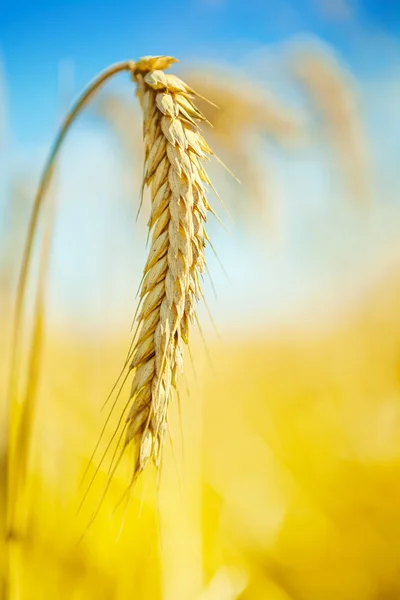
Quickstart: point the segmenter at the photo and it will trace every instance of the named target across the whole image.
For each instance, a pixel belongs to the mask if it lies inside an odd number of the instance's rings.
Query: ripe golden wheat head
[[[167,421],[167,410],[178,372],[183,369],[182,343],[188,343],[189,327],[195,316],[195,302],[201,297],[200,276],[205,267],[204,250],[207,238],[204,226],[210,209],[206,196],[206,185],[211,184],[201,163],[213,153],[200,133],[198,123],[206,120],[193,103],[195,92],[179,78],[163,71],[175,60],[168,57],[145,57],[137,62],[133,77],[137,84],[137,93],[143,112],[143,130],[145,150],[144,185],[151,189],[151,213],[148,225],[152,233],[151,245],[147,262],[144,269],[140,295],[141,306],[137,321],[139,330],[130,368],[135,370],[131,390],[132,404],[127,418],[126,445],[133,440],[137,449],[133,475],[141,472],[150,458],[158,465]]]
[[[68,113],[56,138],[43,172],[34,202],[25,245],[17,292],[9,389],[10,405],[21,406],[22,414],[28,410],[28,402],[19,400],[20,345],[24,305],[32,250],[44,197],[49,185],[58,153],[75,118],[103,84],[117,73],[128,72],[134,82],[143,113],[144,165],[142,195],[145,187],[149,187],[151,194],[151,212],[148,225],[151,245],[141,284],[137,324],[131,351],[125,367],[133,375],[128,416],[121,434],[122,447],[121,458],[126,447],[133,442],[135,449],[132,483],[150,460],[159,465],[164,435],[167,427],[167,411],[177,380],[177,375],[183,368],[183,344],[188,342],[190,324],[196,319],[195,303],[202,297],[200,277],[205,269],[204,249],[208,239],[204,228],[208,211],[212,211],[206,199],[206,190],[211,184],[202,165],[213,153],[200,133],[199,123],[207,120],[194,104],[195,97],[205,99],[176,76],[163,72],[177,60],[171,57],[158,56],[118,63],[103,71],[85,90]],[[112,461],[108,483],[119,462]],[[10,489],[16,467],[10,467]]]

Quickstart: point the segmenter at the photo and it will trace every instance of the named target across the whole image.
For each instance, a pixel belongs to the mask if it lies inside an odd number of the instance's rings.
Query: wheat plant
[[[137,93],[143,110],[145,155],[144,178],[143,183],[151,188],[152,208],[148,225],[152,232],[152,240],[149,255],[144,271],[140,294],[141,308],[138,318],[139,333],[130,367],[135,370],[131,391],[132,404],[127,420],[126,444],[135,439],[137,450],[134,473],[140,472],[151,457],[158,464],[167,420],[167,407],[179,371],[183,369],[182,343],[188,343],[189,328],[195,317],[195,301],[201,297],[200,276],[205,269],[204,249],[207,237],[204,226],[210,208],[206,196],[206,185],[210,183],[201,162],[213,153],[199,132],[198,122],[205,119],[193,103],[194,93],[182,80],[161,70],[169,66],[175,60],[167,58],[148,58],[138,62],[133,76],[137,84]]]
[[[151,245],[140,288],[140,301],[133,346],[126,366],[133,376],[130,398],[130,408],[124,425],[125,439],[121,455],[128,444],[134,442],[135,450],[132,483],[150,460],[159,465],[164,435],[167,427],[167,409],[180,372],[183,367],[183,343],[187,344],[191,322],[196,320],[195,302],[202,297],[200,280],[205,268],[204,250],[207,240],[205,224],[210,207],[206,197],[207,187],[211,185],[202,163],[213,154],[200,132],[198,124],[206,119],[193,103],[197,93],[176,76],[163,72],[177,60],[171,57],[143,57],[137,62],[129,61],[117,64],[104,71],[84,92],[66,118],[54,145],[43,173],[33,207],[23,258],[17,295],[9,395],[9,403],[18,402],[19,360],[21,328],[32,249],[44,196],[49,184],[57,156],[70,127],[76,117],[102,84],[117,73],[127,71],[135,83],[143,114],[143,130],[145,161],[143,174],[142,197],[145,186],[151,189],[151,214],[148,225]],[[112,470],[111,476],[118,464],[118,459]]]

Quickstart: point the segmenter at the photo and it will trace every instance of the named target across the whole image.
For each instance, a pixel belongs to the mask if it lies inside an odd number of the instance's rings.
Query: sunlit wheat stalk
[[[26,523],[29,510],[26,489],[27,472],[31,446],[32,432],[37,399],[37,391],[39,380],[44,338],[45,292],[50,258],[51,242],[54,225],[56,194],[56,182],[53,180],[49,195],[49,199],[46,208],[43,237],[40,253],[38,280],[36,285],[32,335],[29,345],[29,352],[27,362],[27,374],[23,393],[16,386],[14,390],[10,381],[10,393],[16,393],[9,398],[9,414],[7,450],[6,502],[5,509],[6,522],[5,537],[6,541],[4,586],[6,598],[14,597],[18,592],[15,587],[20,575],[18,571],[19,546],[24,543]],[[59,89],[60,109],[69,91],[69,80],[66,87],[65,64],[59,63]],[[15,386],[20,383],[15,378]]]
[[[201,163],[213,153],[199,132],[198,123],[205,120],[193,103],[196,93],[176,76],[163,73],[176,60],[169,57],[145,57],[136,63],[129,61],[112,66],[98,77],[80,97],[65,120],[53,147],[43,173],[33,207],[19,280],[16,306],[9,391],[10,404],[19,403],[18,386],[19,382],[21,325],[33,243],[43,201],[62,142],[76,116],[104,82],[117,73],[127,70],[137,85],[137,93],[143,110],[145,158],[143,185],[151,188],[152,205],[149,223],[152,239],[149,255],[144,271],[140,292],[140,304],[134,348],[129,367],[133,374],[131,393],[131,406],[126,420],[124,448],[133,441],[136,452],[133,468],[132,483],[150,459],[159,464],[164,434],[166,429],[168,406],[178,373],[183,368],[182,343],[188,343],[189,326],[196,319],[195,302],[202,297],[200,277],[205,267],[204,250],[207,238],[204,226],[210,208],[206,198],[206,186],[211,184]]]
[[[8,433],[5,472],[6,483],[5,490],[5,507],[4,511],[5,529],[4,533],[5,547],[3,581],[4,597],[8,599],[14,594],[15,572],[18,557],[20,517],[24,486],[24,476],[29,449],[29,439],[27,427],[30,429],[34,411],[33,407],[42,339],[43,309],[43,295],[46,267],[51,250],[51,211],[49,215],[41,255],[41,271],[37,288],[33,336],[31,342],[26,389],[22,393],[21,386],[21,346],[27,286],[34,244],[45,195],[49,188],[55,165],[55,161],[64,139],[74,119],[94,93],[110,76],[121,71],[129,71],[132,63],[126,62],[115,65],[101,74],[87,89],[77,101],[67,116],[55,141],[41,178],[34,202],[29,222],[18,282],[14,317],[7,398],[8,418],[6,429]]]

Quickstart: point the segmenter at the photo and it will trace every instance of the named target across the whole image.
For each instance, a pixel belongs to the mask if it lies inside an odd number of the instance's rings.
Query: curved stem
[[[16,365],[16,356],[18,348],[18,338],[25,296],[27,279],[29,270],[31,254],[37,225],[44,196],[52,175],[54,164],[62,144],[69,130],[71,125],[79,113],[95,93],[109,78],[122,71],[133,71],[135,63],[132,61],[125,61],[113,65],[101,73],[87,88],[78,99],[65,119],[54,143],[42,174],[37,192],[35,198],[32,212],[29,223],[27,237],[24,249],[21,268],[18,282],[14,322],[11,365],[11,382],[9,390],[12,392],[14,388]]]
[[[45,194],[51,179],[56,159],[66,136],[73,122],[80,112],[101,86],[110,78],[116,74],[125,71],[133,73],[135,66],[134,61],[124,61],[113,65],[104,71],[90,83],[72,107],[65,119],[54,142],[40,179],[29,222],[27,236],[23,253],[22,262],[18,282],[13,326],[8,391],[6,402],[7,411],[6,420],[6,437],[5,444],[7,455],[5,469],[4,496],[5,504],[3,508],[5,513],[3,539],[7,547],[7,537],[10,533],[10,518],[12,518],[8,504],[9,498],[9,488],[13,475],[13,463],[12,458],[15,449],[11,447],[17,439],[21,423],[13,423],[13,417],[15,413],[13,406],[18,397],[19,357],[21,326],[26,293],[26,289],[33,245],[37,226]],[[0,596],[2,591],[6,594],[9,585],[7,565],[1,578],[0,585]],[[47,240],[45,252],[50,253],[50,240]]]

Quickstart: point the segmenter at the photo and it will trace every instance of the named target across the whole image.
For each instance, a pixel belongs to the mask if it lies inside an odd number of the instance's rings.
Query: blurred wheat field
[[[96,347],[54,333],[47,339],[39,397],[29,472],[29,510],[27,534],[21,545],[18,583],[20,597],[187,598],[395,598],[400,590],[397,516],[399,507],[400,409],[399,401],[400,325],[397,308],[400,289],[398,282],[375,290],[362,309],[349,315],[339,330],[326,336],[287,333],[278,339],[248,339],[213,351],[214,375],[201,348],[193,350],[198,383],[190,375],[190,396],[182,395],[183,454],[176,406],[171,424],[176,458],[167,447],[159,491],[153,472],[136,489],[117,542],[123,511],[115,509],[125,489],[129,458],[115,481],[95,522],[79,543],[90,509],[76,516],[77,500],[83,491],[80,482],[102,421],[98,406],[118,370],[124,349],[116,339]],[[105,474],[103,469],[88,502],[94,508]]]
[[[21,386],[35,401],[25,487],[15,501],[16,527],[0,539],[0,575],[6,568],[6,546],[11,554],[9,600],[67,599],[142,600],[394,600],[400,597],[400,264],[397,238],[398,182],[387,164],[389,154],[366,126],[367,94],[358,94],[357,81],[331,48],[300,43],[289,57],[290,93],[280,95],[249,59],[246,78],[206,66],[209,72],[182,66],[195,87],[220,106],[203,108],[215,127],[208,132],[222,157],[244,182],[239,192],[217,178],[236,220],[230,242],[217,233],[216,244],[233,282],[212,270],[218,259],[209,259],[219,298],[211,308],[223,322],[219,340],[203,311],[201,318],[205,333],[195,332],[177,397],[172,404],[161,469],[149,468],[127,496],[135,452],[128,450],[103,497],[117,438],[112,437],[128,398],[128,382],[96,447],[114,397],[102,408],[123,364],[130,341],[129,320],[135,309],[134,288],[140,277],[145,239],[142,224],[150,209],[146,205],[134,230],[141,166],[140,123],[134,108],[119,94],[106,91],[69,147],[54,194],[68,209],[56,206],[67,225],[58,225],[51,274],[67,297],[62,308],[49,293],[50,318],[46,314],[42,352],[38,353],[38,379],[30,382],[28,373],[31,332],[27,326],[23,356],[24,380]],[[6,193],[0,269],[0,486],[3,493],[7,482],[8,385],[15,276],[18,269],[27,216],[34,193],[28,172],[11,172]],[[272,231],[261,217],[284,197],[269,192],[273,177],[284,184],[287,245],[279,257],[271,243]],[[97,134],[104,123],[112,128],[124,148]],[[303,286],[308,287],[308,303],[296,312]],[[102,194],[113,197],[110,209],[104,207]],[[274,291],[280,313],[267,301]],[[1,517],[6,513],[4,493],[0,497]],[[107,152],[92,153],[98,143],[105,145]],[[116,183],[127,174],[128,190]],[[101,116],[96,133],[89,120]],[[270,310],[282,319],[271,325]]]

